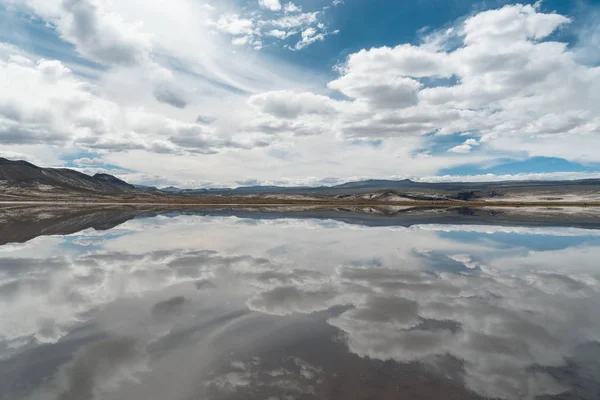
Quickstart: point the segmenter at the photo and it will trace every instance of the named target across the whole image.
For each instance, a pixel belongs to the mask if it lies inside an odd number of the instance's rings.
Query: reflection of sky
[[[329,220],[253,220],[230,217],[172,216],[131,220],[105,233],[88,230],[64,237],[39,237],[23,244],[0,246],[0,377],[0,399],[30,396],[34,399],[118,398],[139,399],[154,397],[180,399],[202,396],[213,398],[342,398],[329,391],[334,383],[350,390],[354,373],[377,370],[374,363],[395,362],[409,367],[404,378],[377,376],[384,386],[413,375],[436,378],[435,384],[420,387],[421,394],[442,382],[467,397],[530,398],[572,391],[577,385],[580,398],[597,398],[599,366],[590,355],[600,355],[600,272],[596,266],[600,251],[600,232],[574,228],[508,228],[488,226],[426,225],[409,227],[362,227]],[[338,361],[328,365],[327,357]],[[354,366],[342,369],[340,363]]]
[[[440,232],[440,237],[450,239],[459,242],[480,242],[487,241],[495,243],[498,247],[505,248],[523,247],[529,250],[535,250],[542,251],[566,249],[573,246],[590,245],[600,246],[600,237],[596,236],[566,236],[554,235],[532,234],[520,234],[499,232],[487,235],[483,235],[478,232],[465,232],[455,231],[453,232]]]

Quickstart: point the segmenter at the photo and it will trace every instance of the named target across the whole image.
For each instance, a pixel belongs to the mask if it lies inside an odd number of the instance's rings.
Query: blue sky
[[[294,2],[275,0],[198,1],[86,0],[0,0],[0,156],[25,159],[42,165],[75,167],[88,172],[108,171],[135,184],[194,186],[233,186],[250,181],[266,184],[315,184],[370,178],[407,178],[424,180],[573,179],[600,176],[600,3],[596,1],[560,0],[538,2],[411,0],[298,0]]]

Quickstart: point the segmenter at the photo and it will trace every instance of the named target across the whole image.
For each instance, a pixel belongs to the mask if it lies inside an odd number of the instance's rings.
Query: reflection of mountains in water
[[[0,245],[13,242],[24,243],[39,236],[56,235],[68,235],[90,228],[101,231],[108,230],[132,219],[142,217],[190,215],[232,217],[261,220],[288,219],[312,219],[333,220],[349,224],[367,226],[409,226],[425,224],[481,225],[536,227],[568,227],[592,229],[600,229],[600,210],[593,208],[576,209],[572,208],[538,208],[534,210],[515,208],[480,208],[458,207],[449,208],[401,207],[385,206],[373,207],[239,207],[234,209],[227,207],[213,207],[117,206],[12,206],[0,207]]]

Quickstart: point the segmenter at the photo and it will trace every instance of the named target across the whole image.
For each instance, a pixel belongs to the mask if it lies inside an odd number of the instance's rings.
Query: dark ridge
[[[16,164],[32,168],[41,169],[35,165],[23,160],[14,161],[4,158],[0,157],[0,165],[7,165]]]
[[[25,161],[14,161],[4,158],[0,158],[0,180],[15,186],[28,187],[38,185],[46,185],[61,189],[83,192],[111,193],[134,192],[138,190],[132,185],[109,174],[98,174],[91,176],[85,174],[71,169],[63,168],[41,168]]]

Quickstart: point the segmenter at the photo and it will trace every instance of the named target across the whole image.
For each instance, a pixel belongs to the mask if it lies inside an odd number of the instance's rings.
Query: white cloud
[[[363,101],[371,105],[375,108],[392,109],[398,110],[407,107],[416,105],[418,101],[417,95],[422,86],[422,84],[415,80],[407,77],[396,77],[357,73],[345,73],[343,77],[329,83],[330,88],[338,90],[347,96],[358,101]]]
[[[98,158],[81,158],[73,161],[73,164],[83,167],[90,166],[101,166],[105,165],[105,163],[102,159]]]
[[[393,48],[385,47],[362,50],[349,56],[339,68],[341,76],[327,85],[353,100],[343,103],[338,101],[337,114],[324,123],[341,138],[385,138],[429,133],[446,134],[468,131],[480,137],[487,155],[495,152],[528,151],[531,157],[543,155],[585,162],[600,161],[600,153],[586,150],[600,131],[599,68],[578,64],[574,53],[563,43],[546,40],[548,36],[570,22],[569,18],[553,13],[543,13],[535,6],[513,5],[476,14],[459,23],[455,28],[433,33],[420,45],[402,44]],[[467,153],[480,144],[479,138],[472,138],[450,150],[455,153]],[[308,28],[299,43],[312,40],[316,32]],[[430,84],[427,80],[443,80],[438,84]],[[462,45],[448,46],[458,40]],[[290,101],[280,97],[281,102]]]
[[[92,0],[69,0],[63,1],[27,0],[26,4],[35,10],[44,19],[55,26],[63,39],[74,44],[79,52],[86,57],[105,65],[121,64],[128,65],[145,62],[152,49],[151,36],[142,30],[142,24],[134,21],[127,21],[119,14],[111,11],[103,2]]]
[[[467,144],[461,144],[463,145],[458,145],[448,150],[449,152],[460,153],[468,153],[470,152],[472,148],[471,145]]]
[[[289,32],[283,31],[284,30],[273,29],[275,30],[268,31],[266,34],[266,35],[276,37],[280,39],[284,39],[289,36]]]
[[[529,173],[507,174],[500,175],[496,174],[489,174],[467,175],[469,176],[459,175],[430,176],[416,177],[412,179],[423,182],[487,182],[510,181],[517,181],[532,180],[536,181],[547,180],[566,180],[589,179],[600,179],[600,172],[550,172],[548,173]]]
[[[402,44],[393,48],[387,47],[374,48],[367,50],[364,49],[356,53],[350,55],[342,67],[342,71],[345,75],[354,73],[366,75],[369,74],[382,75],[388,77],[401,77],[406,76],[419,78],[426,77],[451,77],[454,72],[450,62],[446,53],[442,52],[434,51],[428,48],[406,44]]]
[[[260,11],[248,11],[241,14],[224,13],[217,20],[209,19],[208,24],[215,27],[221,32],[234,36],[233,41],[235,45],[245,45],[251,48],[258,49],[262,48],[264,44],[272,44],[293,37],[299,38],[295,45],[284,44],[284,47],[293,50],[301,50],[319,41],[323,41],[328,35],[337,33],[337,31],[330,32],[323,20],[323,15],[322,11],[303,12],[301,7],[291,2],[282,5],[279,0],[259,0],[260,6],[271,11],[266,14]]]
[[[252,96],[249,100],[249,104],[261,112],[280,118],[287,119],[294,119],[302,115],[319,114],[323,115],[335,113],[335,109],[336,103],[326,96],[322,96],[311,93],[296,93],[289,91],[280,91],[276,92],[270,92]]]
[[[553,13],[548,14],[539,12],[538,5],[507,5],[500,9],[481,12],[466,20],[463,27],[465,44],[480,44],[484,43],[495,44],[511,44],[532,39],[539,40],[547,37],[558,27],[569,22],[569,18]]]
[[[29,143],[64,144],[74,137],[84,137],[109,131],[114,128],[106,123],[118,113],[118,107],[113,103],[97,96],[94,86],[79,80],[60,62],[40,60],[37,64],[21,64],[0,61],[0,85],[3,89],[0,93],[0,141],[7,144]]]
[[[284,11],[287,13],[291,13],[300,12],[302,11],[302,8],[291,2],[287,2],[284,7]]]
[[[474,146],[475,147],[480,145],[480,143],[475,139],[471,138],[466,140],[463,144],[459,145],[456,146],[448,150],[449,152],[460,153],[470,153]]]
[[[285,15],[279,18],[268,21],[263,21],[261,25],[272,25],[279,28],[298,28],[307,27],[316,23],[317,25],[320,12],[311,12],[303,13],[292,15]]]
[[[190,123],[137,109],[125,107],[107,98],[101,88],[81,80],[60,62],[41,60],[24,64],[0,60],[0,85],[3,89],[0,93],[0,142],[10,145],[23,144],[52,144],[58,146],[77,146],[81,148],[120,151],[131,149],[143,149],[159,152],[191,151],[196,152],[214,152],[221,148],[238,148],[243,146],[229,139],[215,136],[212,129],[196,123]],[[173,103],[180,101],[175,94],[168,92],[158,93],[166,101]]]
[[[250,19],[245,19],[236,14],[223,14],[214,24],[215,27],[221,31],[228,33],[232,35],[248,35],[254,33],[254,22]]]
[[[318,41],[322,41],[325,39],[325,35],[323,33],[319,33],[314,27],[310,27],[301,32],[301,40],[293,47],[297,50],[300,50]]]
[[[272,11],[278,11],[282,8],[281,4],[279,0],[258,0],[259,5]]]

